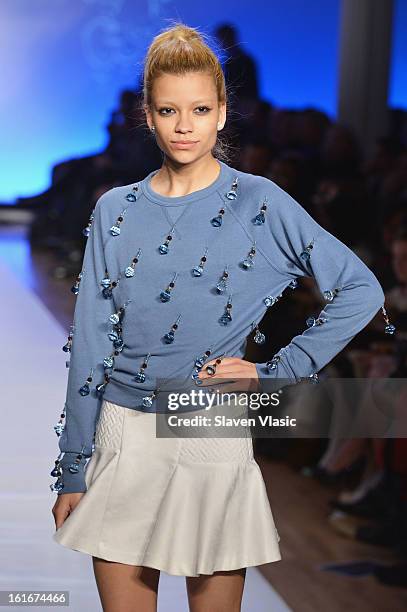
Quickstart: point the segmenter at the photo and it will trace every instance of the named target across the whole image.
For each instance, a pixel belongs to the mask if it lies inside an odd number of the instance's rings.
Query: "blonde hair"
[[[194,71],[202,72],[213,76],[217,94],[218,103],[227,102],[227,90],[224,73],[219,59],[206,41],[210,42],[210,38],[197,29],[176,21],[175,24],[166,28],[154,37],[149,47],[144,61],[143,76],[143,95],[142,105],[151,105],[152,99],[152,90],[154,79],[164,73],[173,74],[183,74]],[[213,155],[226,161],[230,161],[228,151],[230,147],[224,134],[218,133],[216,142],[212,150]]]

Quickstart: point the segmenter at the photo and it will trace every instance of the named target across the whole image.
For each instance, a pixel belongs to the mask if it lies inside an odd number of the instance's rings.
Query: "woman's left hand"
[[[201,387],[215,385],[220,381],[220,386],[222,391],[226,390],[244,391],[258,390],[259,386],[259,382],[258,375],[255,363],[236,357],[222,357],[220,363],[217,363],[217,357],[207,361],[199,372],[198,377],[202,382],[199,386]],[[209,365],[216,366],[216,372],[212,375],[208,374],[207,369]],[[222,379],[232,379],[232,384],[225,384]]]

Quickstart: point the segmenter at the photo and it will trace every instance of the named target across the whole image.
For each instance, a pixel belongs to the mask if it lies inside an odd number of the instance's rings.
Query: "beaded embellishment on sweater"
[[[252,269],[256,270],[257,241],[264,230],[266,219],[272,224],[274,220],[265,216],[272,214],[265,195],[260,201],[254,215],[248,219],[252,234],[250,246],[243,249],[238,261],[230,262],[212,276],[211,291],[219,298],[218,311],[214,310],[217,334],[221,328],[232,327],[235,323],[232,313],[233,307],[233,273],[231,278],[231,263],[235,264],[239,274],[250,276]],[[125,348],[122,335],[123,318],[131,300],[126,300],[106,321],[108,338],[112,343],[112,353],[100,356],[100,362],[92,364],[88,371],[83,371],[83,378],[77,391],[83,399],[90,395],[93,387],[98,397],[102,398],[115,367],[115,360]],[[104,277],[98,280],[103,298],[110,301],[120,283],[129,283],[143,261],[141,248],[134,248],[134,255],[116,279],[111,279],[106,268]],[[229,188],[223,195],[224,200],[216,215],[208,219],[213,233],[219,235],[233,218],[231,211],[240,193],[239,177],[235,175]],[[50,486],[51,490],[58,492],[63,489],[63,472],[65,468],[72,474],[77,474],[85,458],[85,445],[80,444],[74,453],[75,459],[63,468],[61,463],[62,451],[57,458],[50,475],[58,480]],[[138,182],[125,194],[120,214],[111,220],[112,225],[107,231],[114,241],[119,240],[130,208],[137,202],[139,191]],[[170,258],[174,249],[180,246],[174,239],[175,228],[183,216],[192,207],[187,206],[171,229],[160,237],[161,242],[153,247],[157,257],[157,265],[161,265],[162,257],[166,260]],[[162,309],[176,294],[179,275],[175,269],[164,281],[165,285],[158,289],[155,299],[162,304]],[[211,255],[209,246],[205,246],[204,250],[196,253],[195,263],[190,271],[193,282],[199,283],[202,276],[208,274],[206,267]],[[200,371],[213,352],[215,342],[208,342],[207,348],[191,359],[191,377],[197,386],[202,383],[198,376]],[[171,346],[177,339],[182,321],[182,312],[164,327],[158,338],[163,345]],[[135,366],[134,380],[143,385],[146,380],[150,360],[154,359],[151,352],[146,352]],[[312,255],[319,239],[310,238],[303,246],[297,256],[305,265],[312,264]],[[306,320],[307,331],[316,330],[323,325],[330,326],[329,319],[322,310],[318,315],[309,316]],[[248,321],[248,334],[252,334],[255,344],[265,344],[267,336],[259,329],[260,321]],[[140,408],[151,409],[158,393],[170,377],[169,375],[158,388],[142,397]],[[323,294],[324,298],[328,303],[340,298],[341,287],[325,287]],[[271,374],[277,369],[284,355],[278,352],[266,364],[267,373]],[[86,269],[81,269],[71,290],[77,297],[82,282],[86,282]],[[267,310],[283,297],[282,292],[275,295],[266,295],[261,298]],[[54,430],[58,437],[65,431],[66,403]],[[64,352],[70,353],[75,340],[75,324],[70,329],[67,342],[63,347]],[[385,320],[385,334],[395,334],[395,327],[390,321],[384,305],[381,310]],[[216,355],[215,363],[208,367],[208,374],[213,376],[223,357],[224,353]],[[94,219],[95,208],[91,213],[87,226],[81,231],[85,237],[89,237]],[[95,380],[96,367],[103,364],[103,380]],[[294,277],[286,287],[293,290],[298,286],[298,280]],[[312,382],[318,382],[318,375],[316,371],[307,378]]]

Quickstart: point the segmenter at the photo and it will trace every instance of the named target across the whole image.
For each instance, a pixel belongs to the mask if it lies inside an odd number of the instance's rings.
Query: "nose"
[[[190,131],[193,131],[192,123],[190,119],[188,118],[187,114],[183,114],[181,113],[175,127],[176,132],[186,133]]]

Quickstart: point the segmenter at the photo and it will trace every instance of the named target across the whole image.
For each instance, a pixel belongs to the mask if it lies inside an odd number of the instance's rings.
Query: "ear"
[[[152,114],[150,108],[147,104],[144,104],[143,107],[144,113],[145,111],[146,119],[147,123],[150,130],[153,125]]]
[[[218,121],[218,125],[220,125],[219,129],[223,129],[224,126],[226,122],[226,102],[223,102],[219,104]]]

